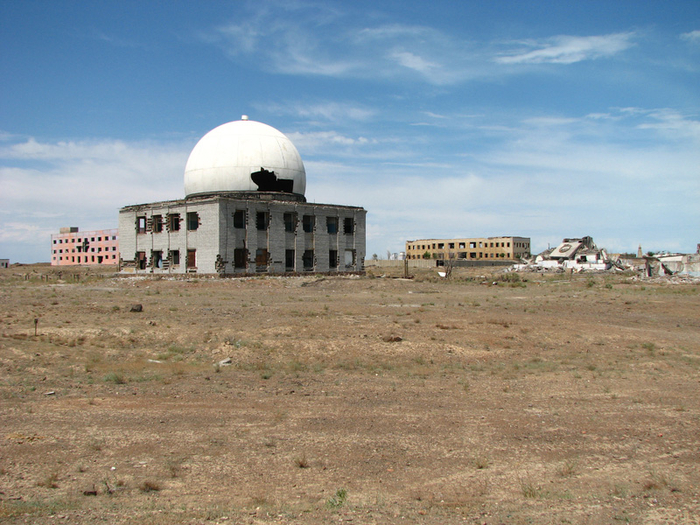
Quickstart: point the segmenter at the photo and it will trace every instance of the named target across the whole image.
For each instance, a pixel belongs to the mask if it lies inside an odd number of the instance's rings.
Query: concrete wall
[[[125,207],[120,210],[119,230],[123,271],[142,273],[179,273],[190,272],[227,275],[238,274],[301,272],[362,272],[365,253],[366,212],[362,208],[284,201],[249,199],[238,199],[215,196],[207,199],[172,201]],[[181,218],[180,230],[174,231],[169,227],[168,215],[179,213]],[[187,229],[187,213],[198,213],[199,224],[196,230]],[[297,214],[294,231],[285,231],[285,213]],[[315,217],[313,232],[304,232],[302,219],[306,215]],[[244,267],[235,267],[237,249],[247,250]],[[237,228],[234,224],[234,215],[238,210],[245,215],[245,228]],[[327,217],[334,217],[338,224],[337,233],[328,233]],[[196,266],[187,266],[187,250],[196,250]],[[313,266],[304,268],[304,252],[313,250]],[[180,252],[180,264],[175,264],[167,257],[174,249]],[[286,265],[287,250],[294,250],[294,263],[291,268]],[[267,219],[264,229],[258,229],[258,213],[264,213]],[[156,231],[154,217],[161,217],[164,222],[161,231]],[[346,219],[352,219],[353,231],[346,234],[344,227]],[[352,264],[345,266],[345,251],[352,251]],[[329,259],[331,249],[335,252],[336,265],[332,266]],[[264,254],[266,249],[268,255],[266,265],[263,257],[255,257],[259,253]],[[160,253],[164,262],[157,265]]]

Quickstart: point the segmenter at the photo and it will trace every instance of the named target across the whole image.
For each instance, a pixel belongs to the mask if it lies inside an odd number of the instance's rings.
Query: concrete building
[[[80,265],[117,265],[119,261],[118,229],[110,229],[80,232],[78,227],[65,227],[60,229],[60,234],[51,234],[51,266]]]
[[[224,124],[207,133],[193,149],[185,167],[185,199],[126,206],[119,212],[119,233],[122,271],[138,273],[190,273],[226,275],[263,273],[329,272],[362,272],[366,248],[365,221],[367,212],[361,207],[308,203],[304,195],[306,186],[305,168],[298,152],[290,140],[279,131],[265,124],[249,120],[244,116],[241,120]]]
[[[491,237],[487,238],[430,239],[425,239],[406,242],[406,258],[410,260],[423,259],[452,260],[515,260],[530,256],[530,238],[520,237]]]
[[[10,263],[9,260],[10,259],[0,259],[0,268],[9,268]]]

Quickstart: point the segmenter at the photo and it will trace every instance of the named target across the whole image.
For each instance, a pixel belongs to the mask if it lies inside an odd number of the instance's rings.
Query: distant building
[[[0,268],[9,268],[9,259],[0,259]]]
[[[123,272],[160,274],[187,273],[229,275],[263,273],[281,274],[303,272],[341,273],[362,271],[365,257],[365,211],[362,207],[308,203],[304,195],[306,184],[305,169],[298,151],[284,134],[265,124],[249,120],[244,116],[241,120],[224,124],[207,133],[193,149],[185,167],[185,199],[126,206],[119,211],[119,235]]]
[[[520,237],[490,237],[486,238],[431,239],[425,239],[406,242],[406,259],[412,260],[419,259],[432,259],[445,260],[449,259],[462,260],[516,260],[520,258],[526,258],[530,256],[530,238]]]
[[[60,233],[51,235],[51,266],[78,265],[118,265],[119,259],[118,229],[112,229],[80,232],[78,227],[66,227],[60,229]]]

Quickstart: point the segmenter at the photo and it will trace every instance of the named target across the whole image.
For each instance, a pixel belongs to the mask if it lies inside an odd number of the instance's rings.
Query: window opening
[[[247,267],[247,250],[244,248],[235,248],[234,251],[234,267],[239,269]]]
[[[328,234],[337,234],[338,232],[338,218],[336,217],[328,217],[326,218],[327,226],[327,230]]]
[[[284,223],[286,232],[294,232],[296,228],[296,213],[290,212],[284,214]]]
[[[188,212],[187,215],[187,229],[190,231],[194,231],[198,229],[199,225],[199,216],[197,212]]]
[[[256,217],[256,224],[257,230],[263,231],[268,229],[268,222],[269,216],[267,212],[257,212]]]
[[[137,220],[137,233],[140,234],[145,234],[146,232],[146,217],[144,216],[138,216],[136,220]]]
[[[246,229],[246,210],[236,210],[233,215],[233,222],[234,228],[241,229]]]
[[[350,249],[346,249],[348,250],[345,250],[344,259],[345,267],[348,268],[352,268],[355,264],[355,250]]]
[[[261,248],[256,249],[256,270],[265,270],[268,265],[268,253],[267,249]]]
[[[163,230],[163,219],[161,215],[154,215],[152,218],[152,231],[155,233],[161,233]]]
[[[170,231],[179,231],[180,229],[180,214],[174,213],[168,215],[168,227]]]
[[[346,235],[350,235],[354,234],[354,219],[350,217],[344,219],[344,232]]]
[[[329,268],[333,268],[334,269],[338,267],[338,254],[337,250],[329,250]]]
[[[154,268],[162,269],[162,251],[152,251],[151,254],[152,262],[151,260],[152,266]]]
[[[305,250],[302,258],[303,262],[303,266],[304,270],[313,270],[314,266],[314,251],[312,250]]]
[[[313,215],[304,215],[303,218],[303,228],[304,232],[309,233],[313,232],[314,228],[315,218]]]
[[[286,270],[293,270],[295,267],[295,250],[291,249],[287,249],[285,252],[285,266]]]
[[[187,267],[190,268],[196,268],[196,250],[192,249],[188,249],[187,254]]]

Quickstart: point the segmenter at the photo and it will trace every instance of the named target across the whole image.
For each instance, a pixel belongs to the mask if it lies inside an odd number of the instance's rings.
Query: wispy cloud
[[[0,207],[5,216],[4,223],[14,222],[14,226],[0,234],[0,242],[26,245],[29,252],[22,252],[28,259],[23,259],[15,252],[11,257],[15,260],[48,260],[49,235],[62,225],[78,226],[84,229],[117,227],[117,209],[126,205],[182,197],[183,191],[183,169],[192,144],[129,143],[120,141],[42,142],[30,137],[22,141],[0,146]]]
[[[604,57],[610,57],[623,51],[634,45],[633,40],[634,32],[585,37],[562,35],[553,37],[542,41],[531,40],[520,42],[517,50],[507,52],[496,58],[497,62],[503,64],[540,64],[544,63],[563,64],[570,64],[586,60],[596,59]]]
[[[259,109],[276,115],[294,116],[312,121],[320,121],[324,123],[343,123],[349,121],[363,122],[367,121],[376,115],[377,111],[373,108],[366,107],[356,103],[349,103],[329,101],[309,102],[293,101],[295,102],[265,104],[264,106],[260,106]]]
[[[681,34],[680,37],[681,39],[689,42],[695,44],[700,44],[700,30],[695,30],[693,31]]]

